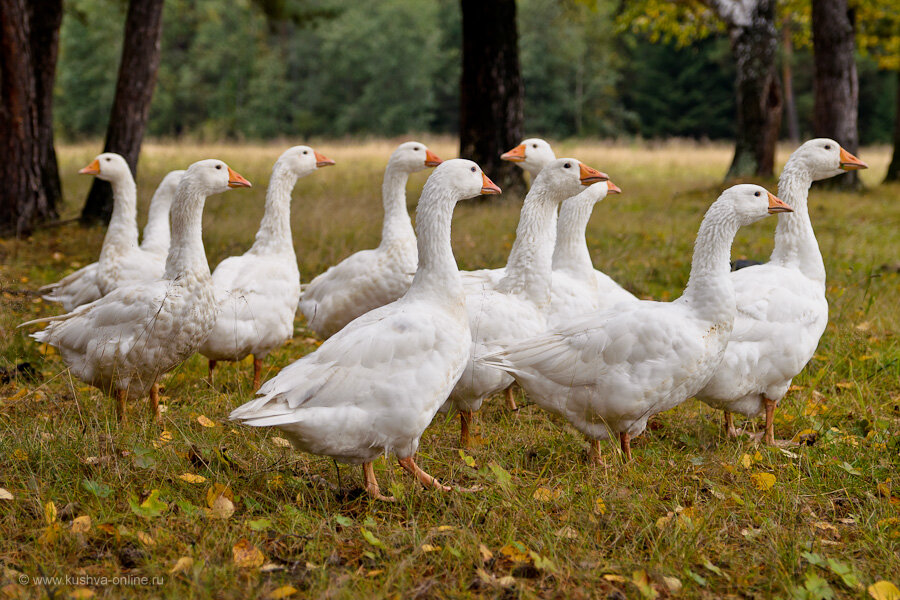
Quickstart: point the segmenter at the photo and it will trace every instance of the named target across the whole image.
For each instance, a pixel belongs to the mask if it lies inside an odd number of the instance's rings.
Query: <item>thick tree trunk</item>
[[[120,153],[126,160],[135,174],[143,136],[146,126],[160,58],[160,43],[162,20],[163,0],[130,0],[126,19],[123,48],[115,95],[107,131],[104,151]],[[82,223],[108,222],[112,211],[112,194],[110,185],[106,182],[95,178],[81,214]]]
[[[475,161],[505,191],[521,193],[524,189],[524,179],[521,171],[512,163],[500,160],[499,155],[518,144],[523,136],[523,122],[524,88],[519,66],[515,0],[461,0],[462,14],[462,70],[460,96],[460,156]]]
[[[62,201],[62,191],[53,138],[53,90],[59,43],[59,32],[63,14],[62,0],[31,0],[29,3],[31,11],[31,28],[30,37],[32,58],[35,75],[38,123],[37,138],[40,155],[42,185],[50,203],[57,207]]]
[[[895,99],[896,110],[893,137],[893,153],[891,162],[888,168],[887,174],[885,178],[885,182],[889,182],[900,181],[900,70],[897,73],[897,87]]]
[[[775,0],[759,0],[744,20],[730,24],[731,49],[737,66],[736,85],[737,123],[735,154],[726,178],[760,176],[768,177],[773,175],[775,151],[781,124],[782,108],[782,96],[776,70],[776,54],[778,43],[778,36],[775,24]]]
[[[854,155],[858,150],[858,79],[854,53],[855,49],[855,37],[852,19],[846,0],[812,0],[812,28],[814,51],[814,107],[813,124],[815,137],[831,137]],[[829,185],[845,188],[855,188],[861,186],[856,170],[829,180]]]
[[[793,77],[792,73],[793,59],[793,48],[790,25],[787,19],[782,24],[782,83],[784,94],[784,110],[786,114],[788,135],[789,140],[796,146],[800,140],[798,116],[793,91]]]
[[[0,235],[28,235],[38,223],[57,217],[53,200],[45,192],[42,180],[42,161],[40,145],[38,141],[39,123],[37,91],[30,41],[31,20],[26,0],[0,0],[0,94],[0,182]]]

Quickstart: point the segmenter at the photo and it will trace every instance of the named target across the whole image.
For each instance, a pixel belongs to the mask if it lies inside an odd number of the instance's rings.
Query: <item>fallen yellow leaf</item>
[[[562,495],[562,491],[558,489],[551,490],[545,487],[538,487],[533,494],[533,498],[537,500],[545,502],[554,500],[560,498]]]
[[[232,549],[233,553],[233,560],[237,567],[242,568],[257,568],[263,565],[265,561],[265,557],[252,543],[245,539],[241,539],[238,543],[234,545]]]
[[[594,514],[600,515],[604,515],[606,512],[606,506],[604,501],[601,497],[597,497],[594,503],[593,510]]]
[[[531,558],[526,547],[519,542],[513,542],[502,547],[499,552],[514,562],[531,562]]]
[[[422,552],[426,553],[440,551],[441,547],[440,546],[436,546],[429,544],[422,544],[421,547]]]
[[[189,571],[192,567],[194,562],[191,557],[180,557],[176,562],[174,566],[169,570],[169,574],[176,574],[185,572]]]
[[[12,494],[8,490],[4,488],[0,488],[0,500],[13,500],[14,498]]]
[[[290,448],[291,444],[288,440],[280,437],[274,437],[270,439],[275,445],[281,447]]]
[[[767,473],[754,473],[750,477],[757,489],[764,491],[771,489],[776,484],[776,478],[773,474]]]
[[[201,415],[197,417],[198,423],[204,427],[211,428],[217,427],[217,424],[205,416]]]
[[[69,591],[68,597],[77,600],[86,600],[95,596],[95,592],[89,588],[84,587],[80,588],[77,588],[70,592]]]
[[[223,496],[233,501],[234,497],[231,488],[220,483],[216,483],[207,490],[206,498],[207,506],[212,508],[215,501],[218,497]]]
[[[179,479],[189,483],[196,484],[203,483],[207,481],[205,477],[200,475],[189,473],[185,473],[178,475]]]
[[[878,483],[876,487],[878,494],[883,497],[887,498],[891,498],[891,480],[889,477],[886,481]]]
[[[225,495],[218,495],[214,501],[213,504],[207,512],[207,515],[212,518],[223,519],[229,519],[235,511],[235,507],[231,500],[229,500]]]
[[[900,600],[900,591],[891,581],[882,580],[870,585],[867,589],[870,596],[875,600]]]
[[[264,597],[270,600],[279,600],[296,594],[298,590],[294,587],[290,585],[285,585],[274,590],[269,593]]]
[[[91,520],[90,516],[82,515],[74,519],[71,526],[71,531],[74,533],[84,533],[88,532],[91,528]]]
[[[604,574],[603,577],[605,580],[618,583],[624,583],[627,581],[625,577],[619,575],[613,574]]]
[[[493,553],[483,544],[479,544],[479,550],[483,563],[493,559]]]

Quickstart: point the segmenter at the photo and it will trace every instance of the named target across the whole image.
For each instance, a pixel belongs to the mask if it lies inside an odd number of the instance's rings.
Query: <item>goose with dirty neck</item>
[[[199,349],[208,360],[208,381],[212,385],[214,369],[219,361],[239,361],[249,355],[253,356],[252,390],[260,386],[263,363],[269,353],[293,337],[295,315],[300,297],[300,278],[291,231],[291,194],[298,180],[335,163],[309,146],[302,145],[286,149],[274,164],[266,195],[265,211],[252,247],[242,255],[224,259],[211,274],[220,311],[214,327]]]
[[[168,173],[159,184],[151,200],[148,215],[148,220],[143,232],[143,238],[140,245],[141,250],[159,257],[160,261],[164,263],[169,247],[171,239],[170,218],[170,210],[180,181],[185,172],[184,170],[175,170]]]
[[[440,164],[441,160],[421,142],[405,142],[392,153],[385,171],[382,187],[382,197],[384,216],[381,241],[378,247],[353,254],[315,278],[303,289],[299,306],[307,321],[307,326],[321,337],[326,338],[334,334],[355,318],[373,309],[394,301],[404,294],[411,284],[417,265],[416,237],[412,227],[406,204],[406,185],[411,174]]]
[[[807,200],[811,182],[835,176],[849,170],[866,168],[866,164],[845,150],[835,140],[820,138],[805,142],[789,157],[779,180],[779,193],[792,212],[779,215],[773,252],[768,263],[747,267],[730,274],[729,278],[735,290],[737,312],[733,331],[719,368],[696,396],[710,406],[724,410],[724,429],[727,437],[737,438],[741,433],[734,427],[733,412],[749,417],[765,414],[765,429],[759,434],[768,445],[784,445],[774,436],[774,413],[778,403],[788,391],[792,380],[813,357],[828,320],[828,305],[825,293],[825,268],[808,213]]]
[[[416,465],[414,455],[424,431],[462,373],[469,354],[471,337],[464,305],[464,296],[450,242],[450,226],[454,204],[463,199],[500,191],[471,160],[451,159],[438,166],[425,184],[417,209],[417,224],[419,263],[413,281],[401,298],[358,317],[319,346],[316,350],[291,364],[260,388],[257,398],[232,411],[230,418],[252,426],[276,426],[296,449],[353,464],[362,464],[365,490],[376,499],[393,500],[380,492],[372,462],[382,455],[395,453],[401,466],[425,486],[450,490]]]
[[[511,374],[539,406],[565,418],[591,441],[591,458],[601,464],[600,441],[617,434],[625,457],[630,458],[630,439],[643,432],[649,417],[678,405],[699,390],[714,373],[722,357],[730,335],[735,312],[734,296],[729,277],[730,246],[738,229],[772,213],[790,210],[785,204],[759,186],[743,184],[727,189],[712,205],[704,217],[696,239],[690,276],[683,295],[672,303],[641,301],[617,305],[613,310],[599,311],[576,317],[540,335],[518,341],[480,359],[485,364]]]
[[[470,359],[463,374],[443,410],[455,409],[460,415],[462,445],[471,444],[470,425],[474,414],[482,405],[484,398],[509,386],[513,379],[504,371],[476,363],[476,357],[499,350],[504,344],[542,333],[547,325],[546,315],[550,305],[551,268],[556,229],[556,211],[561,201],[580,192],[584,187],[608,180],[608,176],[572,158],[560,158],[543,168],[525,198],[515,240],[503,276],[495,287],[466,285],[466,308],[473,339]],[[508,394],[507,402],[512,409],[515,405]]]
[[[209,333],[215,321],[217,310],[212,283],[202,242],[201,219],[206,196],[223,192],[232,187],[248,187],[250,183],[220,160],[210,159],[191,164],[179,183],[172,209],[172,238],[164,277],[151,281],[141,281],[121,286],[99,299],[64,315],[30,322],[49,322],[46,328],[31,335],[37,340],[55,347],[73,375],[85,382],[115,396],[117,416],[121,420],[125,418],[125,401],[149,395],[151,416],[159,418],[158,379],[190,357]]]

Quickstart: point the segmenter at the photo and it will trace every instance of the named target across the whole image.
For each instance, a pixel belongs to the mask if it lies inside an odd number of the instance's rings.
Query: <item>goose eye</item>
[[[825,147],[826,150],[830,150],[831,149],[831,145],[830,144],[826,144]]]
[[[474,173],[475,171],[476,173],[476,167],[472,166],[470,170]]]
[[[111,158],[108,157],[104,160],[106,160],[106,162],[111,162]]]
[[[220,170],[221,169],[221,165],[217,164],[215,167],[215,168]]]
[[[761,193],[757,191],[757,192],[754,193],[754,196],[759,197],[761,196]]]
[[[304,155],[308,155],[308,151],[304,150],[303,153]]]
[[[567,162],[567,163],[564,164],[564,168],[571,168],[571,164]]]
[[[420,149],[419,147],[415,147],[413,150],[417,152],[421,150]]]
[[[538,147],[537,144],[533,144],[532,147],[536,149]]]

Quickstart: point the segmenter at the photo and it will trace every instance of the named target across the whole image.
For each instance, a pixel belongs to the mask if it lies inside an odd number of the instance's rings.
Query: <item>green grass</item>
[[[862,176],[870,188],[859,196],[813,190],[810,210],[827,266],[831,321],[814,358],[778,411],[776,435],[787,438],[811,429],[807,444],[784,452],[723,438],[720,414],[693,400],[659,417],[634,444],[635,460],[626,466],[607,445],[607,470],[587,466],[584,439],[519,396],[524,408],[515,417],[495,398],[478,415],[482,444],[461,454],[456,421],[438,417],[422,438],[419,462],[428,471],[451,484],[484,486],[480,493],[436,493],[418,488],[392,460],[375,464],[382,486],[402,498],[398,504],[374,502],[356,492],[335,493],[321,482],[338,483],[331,460],[296,453],[279,445],[276,431],[243,428],[225,421],[229,410],[249,399],[249,364],[222,366],[214,389],[204,383],[205,361],[195,356],[165,379],[163,426],[149,424],[144,404],[131,404],[131,423],[119,428],[109,398],[71,378],[56,354],[45,354],[15,324],[60,310],[39,300],[33,290],[96,258],[104,231],[67,224],[23,240],[1,240],[0,368],[31,362],[38,379],[20,377],[0,387],[0,485],[15,497],[0,501],[0,597],[87,596],[86,587],[98,597],[258,598],[290,584],[298,597],[613,597],[827,597],[864,597],[866,586],[886,578],[900,585],[900,476],[900,348],[898,342],[900,274],[900,186],[878,186],[890,156],[887,148],[865,148],[859,153],[873,168]],[[677,143],[649,146],[562,143],[563,151],[607,172],[625,192],[595,208],[588,238],[596,266],[644,297],[675,298],[686,281],[693,239],[704,210],[715,197],[731,156],[728,146]],[[380,172],[396,140],[359,143],[320,141],[314,146],[339,164],[300,181],[293,206],[294,236],[304,282],[355,250],[375,246],[380,234]],[[268,170],[285,145],[199,146],[147,144],[138,181],[142,218],[152,191],[165,172],[201,158],[221,157],[256,185],[208,200],[204,233],[211,265],[250,246],[261,214]],[[453,242],[461,268],[502,265],[514,237],[519,203],[511,201],[487,205],[464,203],[456,209]],[[73,174],[96,154],[97,144],[59,148],[67,201],[62,217],[75,217],[90,181]],[[771,251],[774,218],[740,232],[733,256],[763,258]],[[295,339],[268,359],[266,377],[316,347],[298,316]],[[161,577],[157,585],[34,584],[40,576]],[[229,487],[235,510],[227,520],[208,517],[207,491],[215,484]],[[239,568],[232,550],[243,539],[263,554],[266,567]],[[343,466],[339,478],[345,489],[359,484],[360,470]],[[456,153],[452,140],[442,139],[430,146],[445,158]],[[408,201],[413,207],[426,173],[413,176]],[[776,478],[770,490],[759,490],[754,476],[766,473]],[[170,573],[181,557],[191,557],[193,565]],[[203,484],[182,480],[185,473],[203,476]]]

